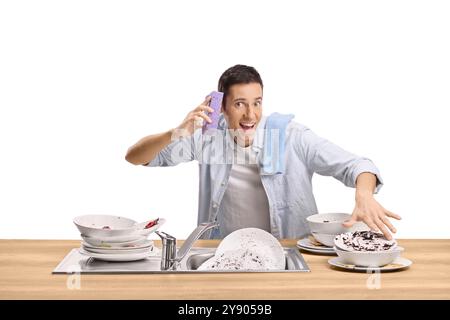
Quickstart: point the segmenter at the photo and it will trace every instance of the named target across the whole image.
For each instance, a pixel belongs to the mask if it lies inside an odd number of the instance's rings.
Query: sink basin
[[[99,260],[85,256],[79,253],[78,249],[73,249],[61,262],[54,270],[52,274],[71,274],[75,272],[82,274],[125,274],[130,273],[134,274],[138,273],[142,274],[161,273],[232,273],[279,272],[309,272],[310,270],[303,257],[297,248],[284,248],[286,263],[286,268],[283,270],[267,270],[255,271],[251,270],[247,271],[243,270],[197,270],[201,264],[214,255],[216,248],[203,248],[193,247],[182,261],[176,270],[161,270],[161,257],[150,257],[144,260],[129,262],[109,262]]]
[[[198,271],[199,266],[214,256],[215,249],[204,250],[205,252],[197,252],[201,250],[198,249],[191,253],[187,258],[182,261],[180,266],[182,270],[201,272],[205,272],[206,273],[211,272],[215,273],[220,272],[283,272],[291,272],[310,271],[307,265],[302,256],[297,249],[291,248],[284,248],[285,257],[286,261],[286,266],[284,270],[251,270],[247,271],[239,270],[204,270]]]

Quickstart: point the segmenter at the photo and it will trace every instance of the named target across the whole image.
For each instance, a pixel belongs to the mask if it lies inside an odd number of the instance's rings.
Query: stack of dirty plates
[[[333,247],[329,247],[324,245],[316,240],[313,236],[310,236],[305,238],[301,239],[297,242],[297,246],[298,248],[308,252],[316,253],[324,255],[336,255],[336,253]]]
[[[107,261],[134,261],[144,259],[151,256],[159,255],[159,249],[153,246],[153,241],[148,239],[148,236],[159,228],[166,221],[161,218],[140,223],[124,217],[107,215],[85,215],[74,218],[74,222],[81,233],[82,241],[79,251],[82,254],[97,259]]]

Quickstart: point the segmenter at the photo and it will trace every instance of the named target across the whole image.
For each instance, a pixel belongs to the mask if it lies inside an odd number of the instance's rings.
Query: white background
[[[450,163],[448,111],[450,107],[450,3],[446,1],[215,1],[0,1],[0,143],[1,149],[0,182],[0,238],[80,238],[72,220],[76,215],[95,213],[123,215],[141,221],[158,216],[168,218],[164,230],[180,238],[185,238],[197,224],[198,164],[190,163],[171,168],[146,168],[129,164],[124,159],[127,148],[143,136],[176,127],[188,112],[202,102],[205,95],[216,88],[221,72],[235,64],[248,64],[259,70],[264,82],[264,113],[279,112],[294,113],[298,121],[349,151],[371,158],[380,169],[386,183],[377,198],[386,208],[401,215],[404,220],[396,222],[398,238],[446,238],[450,237],[449,198]],[[320,212],[342,211],[351,213],[354,203],[354,190],[329,177],[314,176],[314,189]]]

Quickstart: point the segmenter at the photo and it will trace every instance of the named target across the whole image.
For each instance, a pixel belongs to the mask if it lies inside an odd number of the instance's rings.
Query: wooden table
[[[411,240],[399,240],[399,244],[405,248],[403,256],[413,261],[413,265],[407,270],[390,273],[382,273],[379,283],[379,289],[369,289],[367,283],[374,285],[373,279],[374,275],[341,271],[331,268],[326,261],[331,257],[303,253],[305,259],[311,269],[311,273],[250,273],[228,274],[164,274],[80,275],[80,289],[68,289],[67,285],[70,275],[52,275],[51,272],[70,250],[79,246],[81,241],[63,240],[0,240],[0,299],[450,299],[450,239],[440,240]],[[197,241],[196,246],[211,247],[217,246],[218,241],[210,240]],[[295,246],[296,240],[281,240],[283,246]],[[161,244],[156,240],[156,246]]]

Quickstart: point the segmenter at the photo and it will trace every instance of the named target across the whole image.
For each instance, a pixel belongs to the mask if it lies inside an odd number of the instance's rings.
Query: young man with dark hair
[[[395,228],[388,218],[401,219],[397,215],[383,208],[373,197],[383,184],[379,171],[370,159],[357,156],[318,136],[305,126],[292,120],[293,116],[275,113],[267,117],[262,115],[263,83],[259,74],[252,66],[236,65],[225,71],[219,79],[218,90],[224,93],[219,124],[218,136],[224,137],[225,144],[220,145],[213,139],[204,137],[200,128],[203,121],[211,122],[207,114],[214,110],[208,106],[210,97],[189,113],[179,126],[166,132],[145,137],[128,149],[126,160],[135,165],[156,166],[172,166],[187,161],[198,160],[200,168],[200,181],[198,223],[217,221],[220,227],[206,237],[213,238],[222,238],[239,228],[254,227],[268,231],[278,238],[301,238],[310,233],[306,218],[318,212],[312,189],[312,177],[314,173],[334,177],[348,186],[356,188],[355,205],[351,219],[343,225],[350,227],[358,221],[363,221],[373,230],[383,232],[388,239],[392,239],[391,231],[395,233]]]

